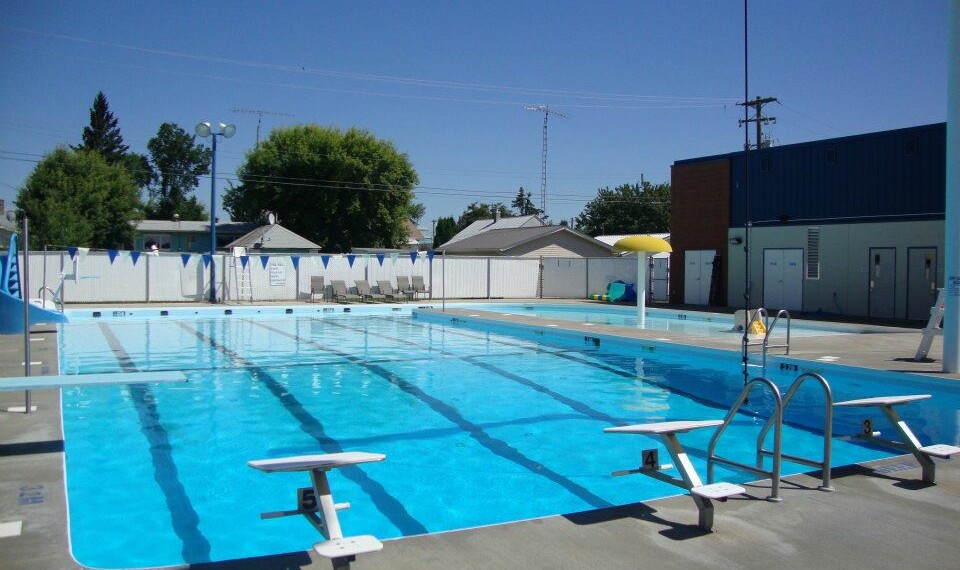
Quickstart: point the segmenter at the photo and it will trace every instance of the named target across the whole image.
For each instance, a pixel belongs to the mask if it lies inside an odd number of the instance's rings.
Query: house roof
[[[226,248],[243,247],[248,249],[264,251],[277,250],[319,250],[320,246],[277,224],[261,226],[235,240],[226,246]]]
[[[456,242],[451,241],[437,249],[444,249],[448,253],[490,251],[495,250],[504,252],[534,240],[557,233],[567,233],[572,234],[584,240],[609,249],[608,245],[580,232],[564,226],[537,226],[489,230]]]
[[[142,220],[135,223],[135,229],[142,233],[152,232],[175,233],[207,233],[211,230],[209,221],[181,221],[159,220]],[[258,224],[251,222],[217,222],[216,227],[217,231],[222,233],[243,234],[256,228]]]
[[[449,241],[438,247],[441,249],[449,245],[488,231],[526,227],[545,227],[542,221],[535,215],[529,215],[525,216],[509,217],[495,219],[490,219],[478,220],[472,223],[452,237]]]

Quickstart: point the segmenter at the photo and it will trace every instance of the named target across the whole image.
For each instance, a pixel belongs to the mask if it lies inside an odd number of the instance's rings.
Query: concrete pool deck
[[[960,461],[937,461],[938,485],[920,485],[920,469],[911,457],[896,457],[872,463],[833,469],[835,493],[816,491],[817,479],[804,475],[786,477],[781,488],[783,503],[765,502],[765,482],[747,485],[748,495],[717,504],[715,533],[698,531],[693,501],[683,496],[509,524],[386,541],[382,552],[360,556],[352,567],[358,570],[400,569],[507,568],[552,569],[701,568],[884,568],[941,569],[955,566],[960,554]],[[34,413],[0,412],[0,567],[7,569],[83,569],[69,556],[59,390],[33,391]],[[790,358],[936,376],[959,377],[941,374],[942,341],[935,338],[928,363],[910,361],[920,340],[920,331],[875,328],[870,333],[793,338]],[[670,338],[674,342],[739,351],[739,335],[716,339],[669,333],[499,315],[488,318],[521,323],[554,324],[579,332],[652,339]],[[193,565],[203,569],[256,569],[331,568],[330,562],[313,554],[306,543],[303,551],[270,557]],[[31,358],[34,375],[56,373],[57,335],[40,328],[31,334]],[[0,378],[23,375],[23,335],[0,335]],[[24,405],[23,392],[0,392],[0,407]],[[476,310],[446,309],[451,316],[476,314]],[[14,534],[16,521],[22,522],[20,535],[4,537],[4,531]],[[262,532],[271,532],[266,520]],[[351,530],[347,514],[343,523]]]

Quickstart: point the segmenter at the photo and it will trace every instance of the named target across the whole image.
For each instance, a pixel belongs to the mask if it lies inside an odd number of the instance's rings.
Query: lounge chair
[[[310,297],[309,299],[312,303],[319,294],[321,300],[325,300],[326,297],[325,292],[324,276],[311,276]]]
[[[414,292],[415,297],[421,295],[419,294],[427,295],[429,292],[425,285],[423,277],[415,275],[412,278],[412,288]]]
[[[411,300],[414,298],[415,292],[410,284],[409,277],[405,276],[397,276],[397,290],[400,294],[404,295],[406,299]]]
[[[368,302],[385,301],[387,298],[381,294],[375,294],[366,280],[356,280],[355,283],[359,294],[364,302],[370,301]]]
[[[399,299],[401,294],[397,292],[393,289],[392,285],[389,281],[385,280],[378,280],[378,286],[382,295],[384,295],[387,300],[395,301]]]
[[[349,293],[344,281],[340,280],[332,280],[331,284],[335,301],[339,303],[342,302],[347,302],[360,301],[363,299],[358,295]]]

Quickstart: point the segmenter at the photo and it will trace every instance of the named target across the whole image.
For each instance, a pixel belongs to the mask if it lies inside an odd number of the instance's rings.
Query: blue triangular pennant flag
[[[114,249],[108,249],[107,251],[109,259],[111,264],[113,263],[118,254],[118,250]]]
[[[246,269],[249,260],[249,256],[243,255],[245,256],[240,256],[240,258],[242,269]]]
[[[418,254],[416,251],[413,251],[409,253],[410,258],[412,263],[415,264]]]
[[[327,268],[330,259],[330,255],[321,255],[321,260],[325,269]]]
[[[134,266],[135,266],[140,256],[140,251],[135,250],[130,252],[130,255]]]
[[[435,251],[431,249],[427,251],[427,257],[430,262],[432,262],[433,259],[435,254]]]
[[[72,261],[74,259],[78,250],[79,249],[75,246],[69,246],[68,245],[67,250]]]
[[[203,263],[205,268],[208,267],[211,261],[212,257],[210,254],[203,254],[202,257]]]
[[[293,264],[295,270],[299,270],[299,264],[300,256],[295,255],[291,255],[290,258]]]
[[[357,255],[349,254],[345,257],[347,257],[348,263],[351,269],[353,265]]]
[[[267,265],[269,261],[269,256],[267,255],[261,255],[260,258],[261,264],[263,269],[266,269]]]
[[[383,266],[383,263],[385,258],[385,254],[383,253],[377,253],[376,256],[380,266]]]
[[[190,254],[184,253],[185,254],[181,254],[181,259],[183,267],[185,268],[189,261],[191,256]]]

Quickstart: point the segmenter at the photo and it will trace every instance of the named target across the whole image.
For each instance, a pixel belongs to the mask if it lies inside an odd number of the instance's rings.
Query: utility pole
[[[542,143],[542,161],[541,184],[541,214],[546,217],[546,196],[547,174],[548,128],[548,117],[552,114],[569,119],[569,116],[561,112],[552,109],[547,105],[529,105],[524,107],[526,110],[544,113]]]
[[[756,123],[756,143],[755,148],[759,149],[769,146],[769,143],[764,143],[762,136],[762,125],[769,123],[776,124],[776,117],[766,117],[762,115],[763,106],[770,103],[779,102],[778,98],[770,97],[763,97],[757,96],[754,100],[738,103],[736,105],[756,109],[754,118],[747,118],[739,120],[739,125],[742,126],[747,123]]]
[[[256,130],[256,147],[259,143],[260,130],[262,117],[265,115],[283,117],[292,117],[295,115],[288,113],[278,112],[256,109],[247,109],[235,108],[230,110],[232,112],[242,114],[254,114],[258,115],[258,122]]]

